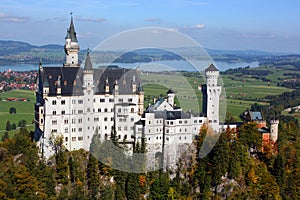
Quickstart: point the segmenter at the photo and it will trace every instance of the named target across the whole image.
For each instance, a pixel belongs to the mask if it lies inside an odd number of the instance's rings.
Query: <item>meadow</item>
[[[202,74],[195,74],[192,76],[186,76],[178,72],[174,73],[170,73],[166,74],[162,73],[143,73],[141,77],[145,94],[145,107],[147,107],[149,103],[153,103],[153,97],[166,96],[166,93],[170,87],[175,91],[179,102],[184,111],[191,110],[198,112],[202,112],[202,95],[200,85],[205,83]],[[232,80],[235,78],[227,75],[221,75],[219,81],[224,87],[221,96],[221,104],[220,109],[221,109],[220,113],[228,112],[235,117],[236,121],[240,121],[239,116],[242,112],[249,108],[253,103],[266,104],[270,103],[265,97],[269,95],[276,95],[292,90],[287,88],[276,86],[276,84],[269,83],[249,77]]]
[[[23,90],[14,90],[8,92],[0,93],[0,128],[2,134],[4,129],[5,131],[7,120],[11,124],[16,123],[14,124],[18,125],[18,122],[22,120],[26,120],[27,124],[28,125],[32,124],[32,122],[34,118],[34,106],[35,98],[34,93],[33,91]],[[24,102],[20,101],[7,101],[6,98],[26,98],[29,100]],[[12,107],[16,108],[16,114],[9,114],[9,109]]]

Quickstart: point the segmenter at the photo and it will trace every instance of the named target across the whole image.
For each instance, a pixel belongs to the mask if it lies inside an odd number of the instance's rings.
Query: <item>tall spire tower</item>
[[[221,92],[222,87],[218,85],[218,81],[219,71],[212,63],[205,71],[206,83],[205,85],[202,85],[203,101],[203,111],[206,115],[208,120],[209,125],[213,128],[215,132],[219,132],[219,99]]]
[[[67,34],[65,38],[65,44],[64,48],[66,55],[66,62],[64,63],[64,67],[79,67],[78,58],[79,50],[80,50],[76,34],[73,21],[72,12],[71,15],[71,19],[70,26],[67,30]]]

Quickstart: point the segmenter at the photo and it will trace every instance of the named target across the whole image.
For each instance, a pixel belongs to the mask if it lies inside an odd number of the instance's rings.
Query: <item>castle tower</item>
[[[172,88],[170,88],[167,92],[168,100],[168,102],[173,108],[174,104],[175,93]]]
[[[75,30],[73,21],[73,17],[71,15],[71,19],[70,26],[67,30],[67,34],[65,38],[65,43],[64,48],[66,56],[66,61],[64,64],[65,67],[78,67],[80,66],[78,62],[79,45],[78,42]]]
[[[85,149],[88,149],[91,141],[92,135],[93,137],[94,132],[92,128],[93,126],[93,109],[94,89],[93,76],[94,72],[90,56],[90,51],[88,50],[83,71],[83,88],[84,96],[83,94],[84,110],[84,131],[85,137],[84,135],[85,140],[84,141]]]
[[[138,101],[138,113],[141,117],[143,115],[144,109],[144,92],[142,86],[139,86],[138,89],[138,96],[139,94]]]
[[[88,48],[88,50],[83,71],[83,85],[86,90],[90,92],[92,92],[93,86],[93,68],[90,56],[90,51]]]
[[[270,126],[271,124],[270,133],[270,137],[271,141],[275,143],[277,141],[278,137],[278,130],[279,120],[270,120]]]
[[[207,117],[209,125],[213,128],[215,132],[219,132],[219,98],[221,93],[222,87],[218,85],[218,80],[219,72],[217,68],[212,64],[205,70],[206,84],[202,85],[203,101],[203,113],[205,113]]]

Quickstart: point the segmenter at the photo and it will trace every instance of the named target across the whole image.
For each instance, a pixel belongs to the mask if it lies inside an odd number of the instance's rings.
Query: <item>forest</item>
[[[37,144],[32,141],[32,133],[23,128],[14,137],[3,136],[0,146],[0,199],[7,199],[145,199],[300,199],[300,158],[299,125],[291,121],[282,121],[279,125],[279,137],[278,142],[275,146],[271,144],[264,147],[265,151],[252,154],[248,153],[251,147],[261,148],[262,142],[255,123],[250,123],[242,125],[238,133],[228,129],[219,135],[218,141],[209,154],[203,158],[199,158],[199,152],[205,136],[215,137],[207,126],[203,126],[191,147],[190,151],[179,160],[176,171],[167,170],[161,170],[139,173],[132,173],[116,170],[113,164],[116,159],[131,160],[130,156],[120,152],[117,157],[112,155],[113,152],[105,152],[106,157],[99,162],[96,155],[83,150],[68,152],[63,146],[59,139],[55,144],[56,154],[47,161],[40,159]],[[98,139],[99,134],[95,132],[90,149],[91,152],[101,151],[109,141],[124,149],[113,132],[109,140],[100,143]],[[138,144],[134,147],[134,152],[145,152],[146,143]]]

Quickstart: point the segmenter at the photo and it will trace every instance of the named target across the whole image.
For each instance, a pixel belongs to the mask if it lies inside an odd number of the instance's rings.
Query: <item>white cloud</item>
[[[108,19],[102,18],[98,18],[84,17],[76,17],[76,20],[81,21],[88,22],[101,23],[107,20]]]
[[[154,18],[146,18],[145,21],[148,22],[157,22],[161,21],[161,18],[156,18],[152,17]]]
[[[26,22],[30,20],[30,18],[29,17],[19,16],[10,15],[5,13],[0,13],[0,22],[10,22],[17,23]]]
[[[200,29],[205,28],[205,25],[203,24],[198,24],[193,27],[194,28]]]

